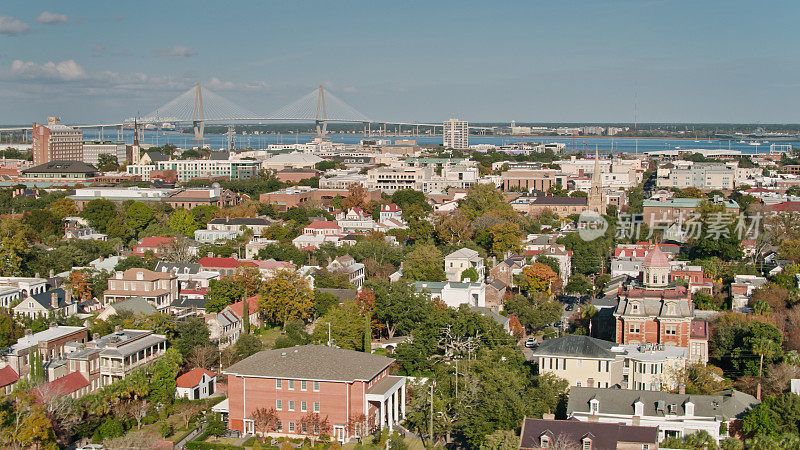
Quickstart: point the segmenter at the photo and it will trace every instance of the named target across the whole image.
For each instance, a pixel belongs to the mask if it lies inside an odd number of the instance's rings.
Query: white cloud
[[[179,58],[195,56],[197,52],[185,46],[180,45],[176,45],[169,49],[159,48],[155,49],[155,53],[160,56],[174,57]]]
[[[56,63],[52,61],[40,65],[34,62],[28,61],[14,60],[11,65],[10,72],[12,78],[32,80],[69,81],[74,81],[86,78],[86,72],[80,65],[73,60],[67,60]]]
[[[216,77],[211,77],[207,82],[203,83],[203,86],[213,91],[243,91],[247,92],[262,91],[266,91],[272,87],[267,83],[262,81],[244,82],[240,83],[229,81],[223,81]]]
[[[28,24],[21,21],[13,17],[4,15],[0,15],[0,34],[11,35],[20,34],[28,32],[30,28]]]
[[[68,21],[68,16],[63,14],[52,13],[48,11],[44,11],[35,19],[37,23],[46,24],[64,23]]]

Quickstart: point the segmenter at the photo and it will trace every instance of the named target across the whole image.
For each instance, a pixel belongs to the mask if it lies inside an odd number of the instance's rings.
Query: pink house
[[[310,224],[304,228],[304,235],[338,235],[342,233],[342,228],[334,221],[315,221]]]

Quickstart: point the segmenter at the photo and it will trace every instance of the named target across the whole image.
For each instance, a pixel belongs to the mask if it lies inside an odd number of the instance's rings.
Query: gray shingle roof
[[[97,168],[92,165],[81,161],[65,160],[55,160],[23,170],[22,173],[78,173],[93,174],[97,172]]]
[[[393,363],[393,359],[382,356],[318,345],[306,345],[282,349],[262,351],[243,360],[229,367],[224,373],[230,375],[254,376],[272,378],[341,381],[370,380]]]
[[[539,449],[542,435],[548,435],[553,441],[566,440],[566,444],[575,448],[581,448],[583,438],[588,435],[592,440],[592,449],[617,449],[620,442],[631,443],[650,443],[654,448],[658,440],[658,427],[630,426],[619,424],[565,420],[526,419],[523,423],[521,434],[520,449]]]
[[[558,356],[573,356],[591,358],[601,358],[614,359],[617,354],[609,350],[617,344],[612,342],[598,339],[582,335],[569,335],[563,337],[545,340],[541,344],[534,352],[534,356],[545,356],[549,355]]]
[[[739,417],[744,413],[759,403],[754,397],[740,391],[730,390],[723,391],[715,395],[672,394],[668,392],[615,389],[605,389],[581,387],[571,387],[569,393],[568,414],[578,411],[588,413],[590,409],[589,401],[593,398],[599,400],[599,410],[601,414],[611,414],[634,415],[634,403],[641,401],[644,407],[643,415],[648,416],[663,416],[669,411],[669,405],[675,405],[675,415],[685,415],[684,405],[690,400],[694,405],[694,417],[720,417],[726,420]]]

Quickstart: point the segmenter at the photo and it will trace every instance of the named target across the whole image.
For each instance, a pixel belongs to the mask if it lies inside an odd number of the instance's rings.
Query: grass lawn
[[[281,327],[274,327],[258,334],[258,336],[261,340],[265,348],[269,349],[273,348],[275,343],[276,339],[284,334]]]
[[[204,441],[208,443],[213,443],[231,445],[235,445],[239,439],[238,438],[220,437],[216,437],[210,436]]]

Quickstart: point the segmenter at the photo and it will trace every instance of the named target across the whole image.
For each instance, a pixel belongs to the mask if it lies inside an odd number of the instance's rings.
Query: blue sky
[[[796,28],[800,1],[520,1],[268,2],[138,1],[123,9],[120,2],[88,1],[76,2],[4,2],[0,8],[0,123],[26,123],[59,114],[65,122],[115,122],[138,113],[147,114],[189,88],[195,81],[252,111],[265,115],[311,91],[319,83],[373,120],[440,121],[453,116],[472,121],[631,122],[636,91],[640,122],[699,122],[800,123],[800,54]]]

